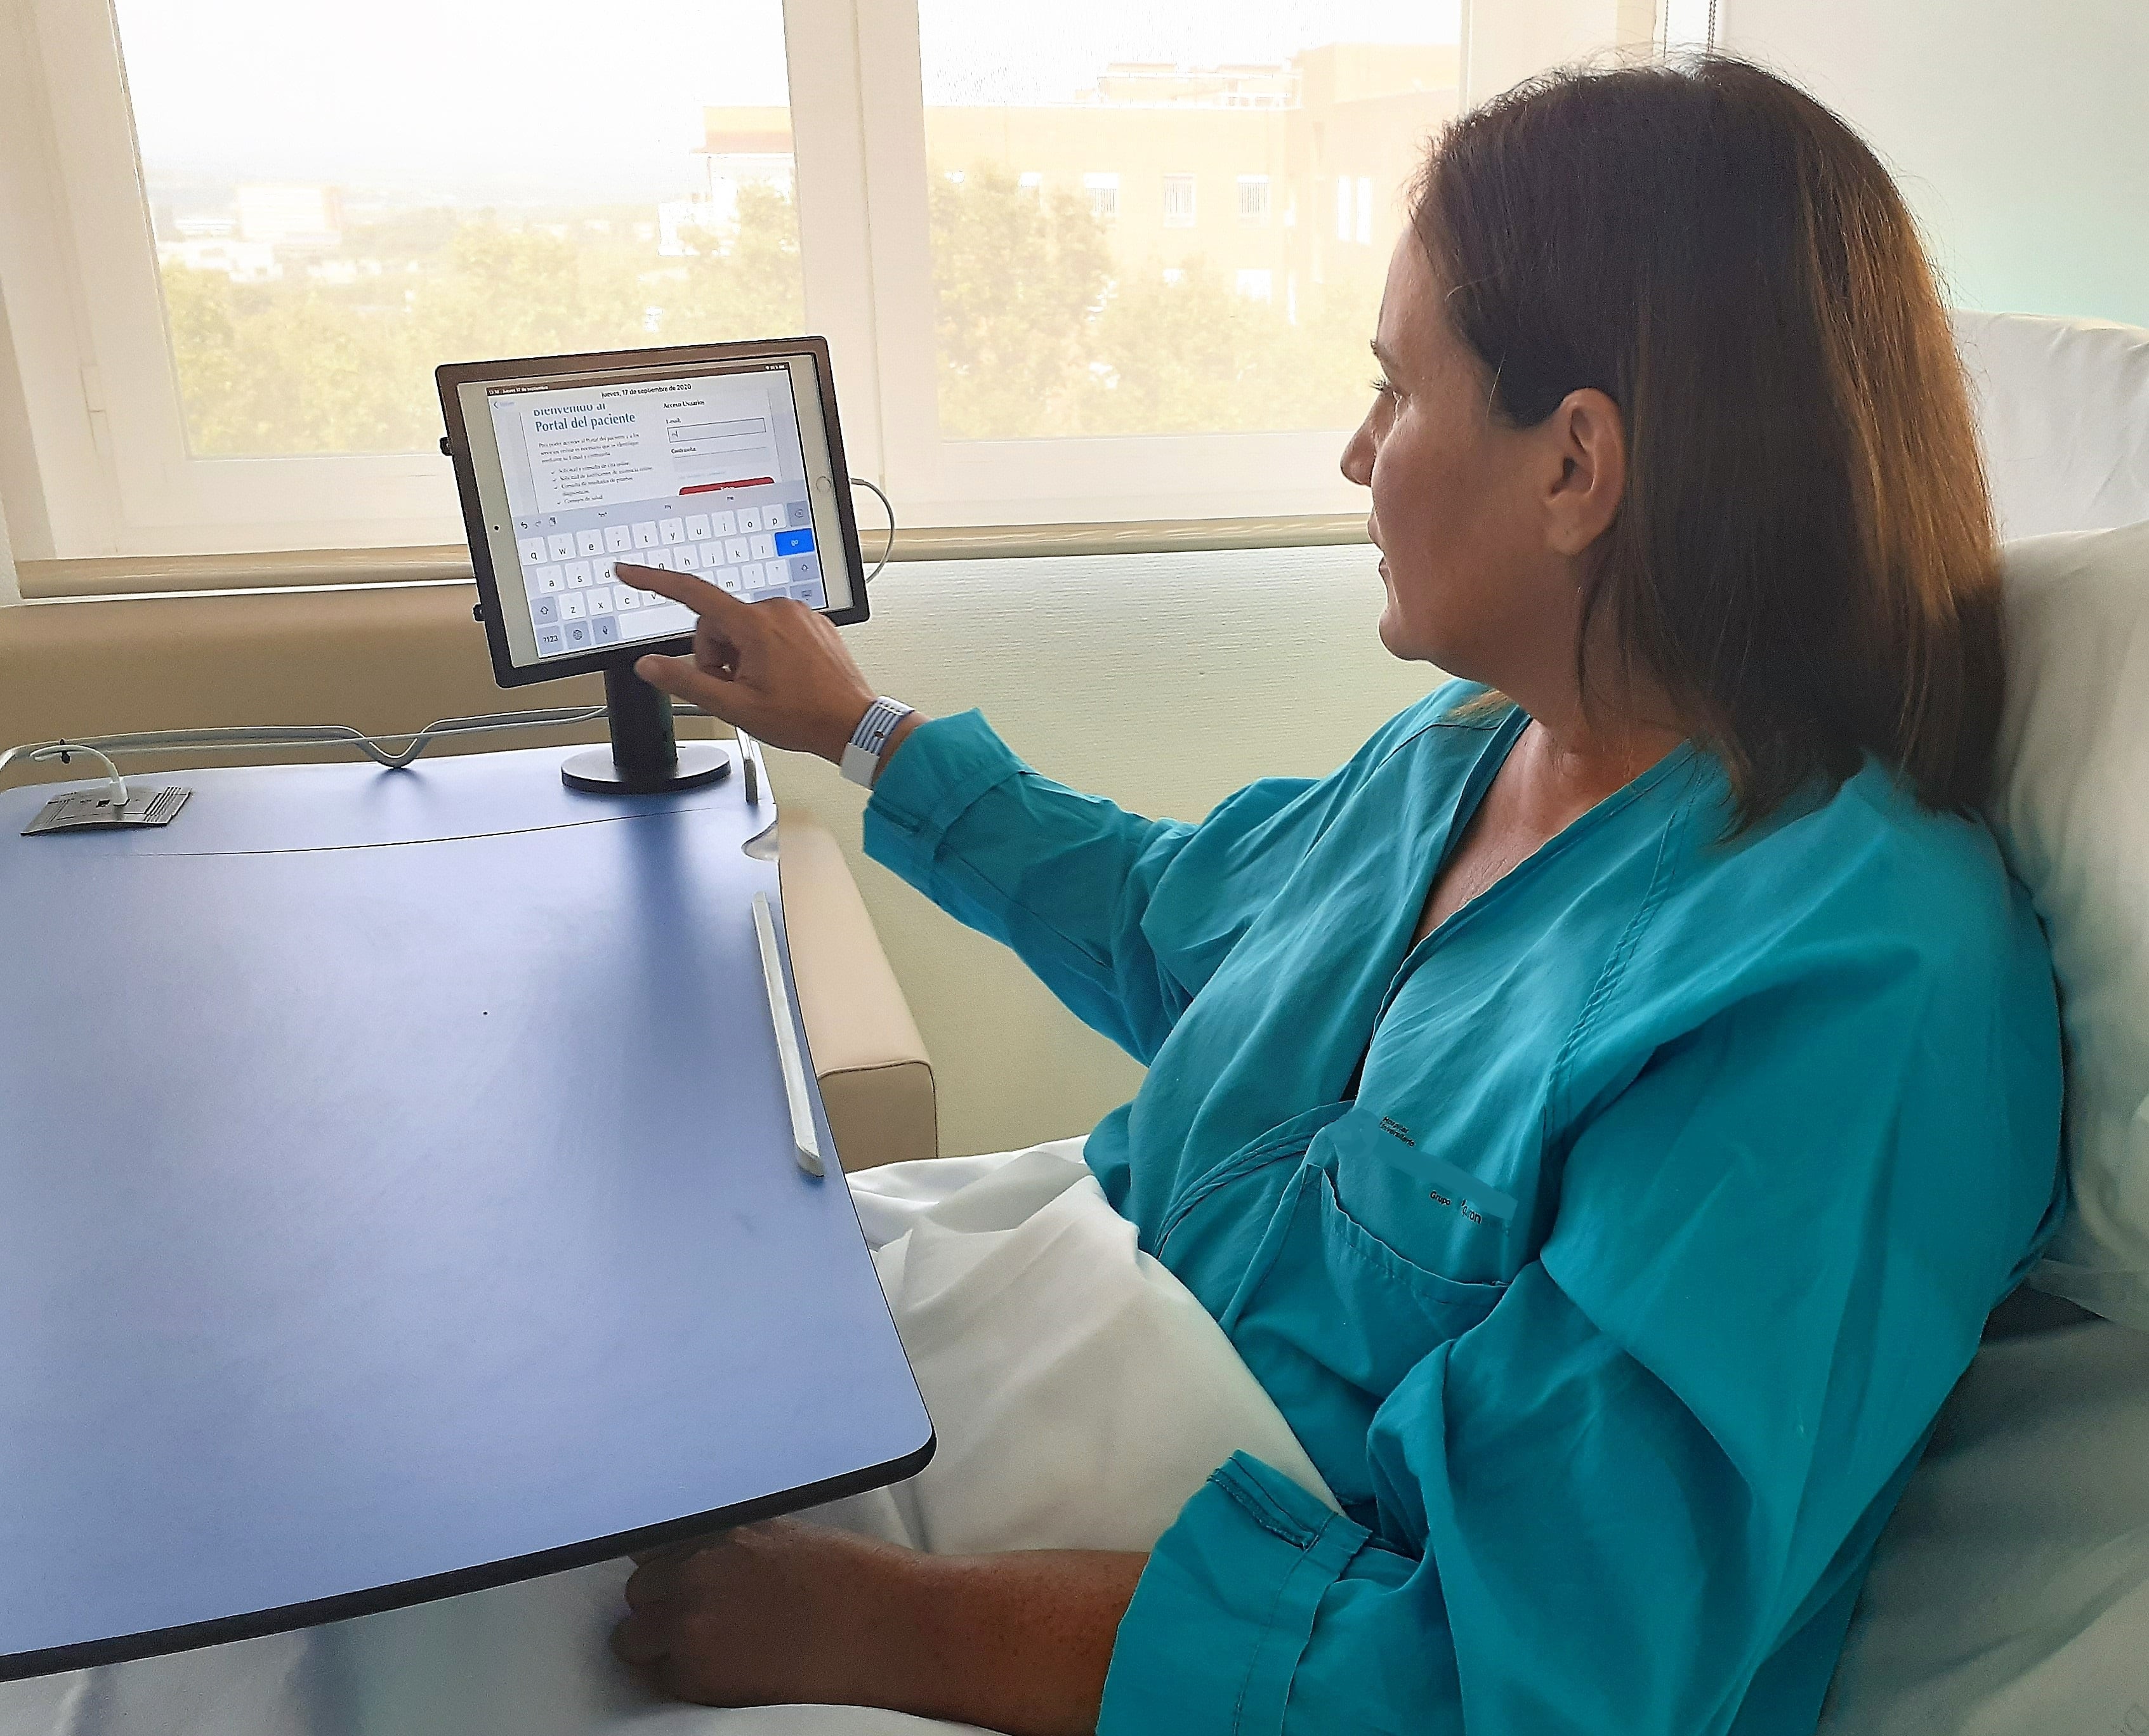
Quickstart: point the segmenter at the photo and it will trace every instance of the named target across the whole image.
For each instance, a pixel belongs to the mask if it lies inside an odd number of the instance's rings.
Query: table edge
[[[244,1614],[12,1654],[0,1653],[0,1683],[174,1653],[333,1623],[545,1577],[712,1532],[783,1515],[903,1481],[923,1470],[934,1456],[938,1434],[929,1430],[925,1442],[909,1453],[860,1471],[632,1531],[423,1577]]]

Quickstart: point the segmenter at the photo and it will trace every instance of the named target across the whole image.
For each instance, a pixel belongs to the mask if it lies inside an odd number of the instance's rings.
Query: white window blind
[[[460,538],[430,372],[442,360],[818,330],[831,339],[852,468],[888,487],[909,527],[1262,517],[1356,511],[1335,456],[1364,405],[1369,337],[1402,189],[1428,137],[1463,103],[1554,61],[1599,48],[1646,51],[1665,31],[1655,0],[1092,0],[1042,14],[977,0],[672,0],[591,16],[571,0],[378,0],[360,17],[328,0],[3,0],[23,28],[0,33],[0,272],[16,370],[0,369],[0,410],[24,438],[0,440],[0,492],[20,558],[447,546]]]

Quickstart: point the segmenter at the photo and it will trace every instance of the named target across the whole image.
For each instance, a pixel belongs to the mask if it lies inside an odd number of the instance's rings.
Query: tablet
[[[435,370],[445,424],[496,677],[508,687],[620,664],[651,651],[684,651],[696,626],[692,611],[618,578],[623,561],[692,573],[747,601],[791,596],[847,625],[868,616],[826,340],[805,338],[447,365]]]

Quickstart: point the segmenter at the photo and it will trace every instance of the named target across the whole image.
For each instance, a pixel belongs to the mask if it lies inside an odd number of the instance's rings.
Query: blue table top
[[[168,829],[17,837],[53,785],[0,793],[0,909],[7,918],[0,1073],[0,1679],[247,1637],[550,1572],[909,1476],[930,1457],[932,1435],[839,1175],[818,1180],[797,1167],[749,907],[777,873],[738,848],[773,816],[744,803],[738,777],[679,795],[612,798],[566,791],[556,749],[424,760],[402,772],[346,765],[198,771],[142,778],[196,792]]]

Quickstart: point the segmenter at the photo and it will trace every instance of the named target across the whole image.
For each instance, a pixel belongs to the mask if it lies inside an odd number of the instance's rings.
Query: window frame
[[[11,47],[27,53],[30,78],[41,87],[40,113],[19,119],[43,124],[48,137],[31,145],[47,166],[56,196],[51,258],[69,262],[75,306],[63,327],[52,309],[31,330],[33,344],[71,355],[93,453],[62,453],[43,491],[76,554],[164,551],[177,536],[206,554],[269,546],[297,531],[323,546],[431,541],[437,535],[437,459],[420,454],[203,460],[189,456],[133,124],[110,6],[22,0]],[[355,518],[348,510],[354,497],[380,501],[380,509]],[[8,271],[5,282],[12,316],[16,287],[28,272]],[[30,420],[33,440],[43,431],[33,406]]]
[[[178,589],[199,589],[220,571],[258,574],[278,554],[315,583],[375,583],[415,562],[451,563],[460,524],[446,461],[430,453],[197,460],[189,455],[115,17],[109,0],[0,0],[0,497],[26,595],[150,588],[161,562]],[[988,551],[997,531],[1009,548],[1180,546],[1155,526],[1185,524],[1196,539],[1236,534],[1260,546],[1297,519],[1325,540],[1362,506],[1334,467],[1342,430],[1013,440],[946,440],[939,430],[918,0],[784,0],[784,27],[807,326],[830,340],[853,468],[896,496],[907,528],[903,553]],[[1464,0],[1460,101],[1507,81],[1515,48],[1488,37]],[[1549,0],[1553,6],[1630,30],[1638,0]],[[1115,502],[1117,518],[1096,516],[1100,500]]]

